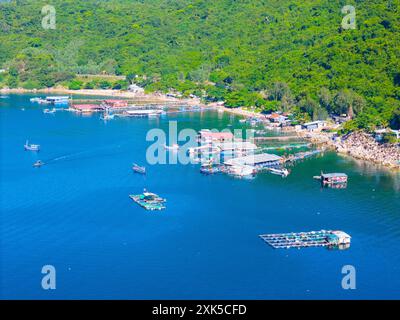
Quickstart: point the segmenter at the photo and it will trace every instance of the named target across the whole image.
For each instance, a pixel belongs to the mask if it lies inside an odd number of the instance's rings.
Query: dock
[[[345,173],[325,173],[321,172],[321,176],[314,176],[313,178],[320,181],[322,185],[322,186],[326,187],[337,188],[339,189],[347,187],[348,177]]]
[[[270,234],[260,235],[260,238],[275,249],[290,248],[322,247],[349,247],[351,238],[348,234],[342,231],[332,231],[320,230],[322,231],[317,231],[294,233]]]
[[[286,162],[293,162],[303,160],[310,157],[320,154],[324,151],[322,150],[316,149],[318,150],[307,151],[305,152],[301,152],[290,155],[287,157],[286,158]]]
[[[160,211],[166,209],[165,202],[166,204],[166,199],[164,199],[160,197],[156,194],[145,191],[143,194],[135,195],[130,195],[129,197],[136,203],[143,208],[149,211],[156,211],[156,210]]]
[[[302,144],[298,144],[280,145],[267,147],[261,148],[260,147],[259,151],[280,150],[288,150],[293,149],[308,148],[312,146],[312,144],[310,143],[306,143]]]
[[[136,98],[128,99],[120,98],[121,100],[128,104],[128,108],[130,106],[144,108],[157,108],[157,107],[161,108],[165,107],[178,108],[185,107],[189,109],[194,106],[187,101],[169,101],[146,99],[140,99]],[[77,104],[97,104],[99,105],[104,103],[105,99],[97,98],[78,98],[76,99],[71,99],[72,103]],[[196,105],[195,107],[194,109],[196,109]],[[213,108],[208,108],[211,109]]]
[[[241,157],[229,159],[225,161],[225,165],[232,166],[252,166],[258,169],[260,168],[269,167],[279,166],[283,160],[283,158],[274,154],[262,153],[263,154],[258,154]]]
[[[289,135],[287,136],[279,136],[259,137],[255,137],[251,138],[252,140],[259,141],[279,141],[296,140],[304,140],[303,138],[298,136],[299,135]]]

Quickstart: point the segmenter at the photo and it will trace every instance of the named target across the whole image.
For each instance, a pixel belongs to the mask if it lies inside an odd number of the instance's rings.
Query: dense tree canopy
[[[49,2],[37,0],[25,1],[19,0],[0,4],[0,67],[9,71],[0,77],[0,86],[33,88],[51,86],[60,83],[73,88],[123,88],[128,83],[98,82],[81,83],[75,76],[81,74],[97,74],[124,75],[150,91],[159,90],[165,92],[174,89],[186,95],[194,93],[210,100],[226,100],[229,106],[255,106],[269,110],[278,109],[293,110],[311,119],[325,118],[328,113],[345,113],[356,118],[351,125],[358,127],[397,124],[400,105],[400,0],[339,1],[323,0],[304,1],[298,0],[112,0],[54,0],[50,2],[56,8],[56,29],[43,29],[41,8]],[[343,29],[342,20],[345,15],[340,11],[344,5],[353,5],[356,10],[356,29]]]

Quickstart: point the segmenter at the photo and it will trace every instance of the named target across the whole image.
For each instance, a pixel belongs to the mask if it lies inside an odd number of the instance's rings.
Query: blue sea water
[[[135,175],[130,169],[133,162],[145,164],[147,148],[151,143],[144,140],[149,129],[160,128],[168,131],[168,121],[177,119],[179,128],[211,128],[224,129],[230,123],[239,126],[238,118],[213,112],[184,113],[162,119],[118,119],[105,123],[96,115],[84,117],[68,112],[43,114],[42,107],[29,103],[29,95],[12,95],[7,99],[0,99],[0,171],[1,177],[0,298],[41,299],[346,299],[400,299],[400,176],[368,164],[330,153],[303,161],[292,168],[292,174],[286,179],[265,173],[252,180],[239,180],[224,175],[202,176],[197,165],[149,165],[147,176]],[[258,238],[258,234],[315,230],[340,229],[352,235],[351,247],[344,251],[319,248],[282,250],[274,250]],[[145,211],[131,201],[127,195],[141,192],[144,187],[168,199],[167,210],[155,213]],[[350,176],[347,190],[323,189],[312,179],[320,170],[345,172]],[[56,268],[57,290],[44,291],[41,286],[43,265],[52,265]],[[342,289],[342,268],[347,264],[356,268],[356,290]],[[42,151],[38,154],[23,151],[26,139],[42,145]],[[37,170],[31,164],[39,159],[49,163]]]

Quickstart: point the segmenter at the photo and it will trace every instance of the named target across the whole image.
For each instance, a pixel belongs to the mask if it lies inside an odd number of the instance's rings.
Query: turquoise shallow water
[[[202,176],[196,165],[164,165],[148,166],[148,176],[134,175],[130,169],[132,162],[145,163],[145,152],[150,143],[144,140],[150,128],[168,129],[168,120],[177,120],[179,128],[225,128],[230,122],[239,127],[238,119],[212,112],[181,114],[160,120],[138,119],[118,119],[104,124],[98,116],[82,117],[66,112],[58,112],[54,115],[43,114],[42,108],[31,104],[27,94],[0,100],[1,241],[0,245],[1,281],[1,298],[76,299],[85,298],[108,299],[179,299],[183,298],[234,299],[319,299],[400,298],[400,177],[370,165],[330,153],[296,164],[287,180],[265,173],[250,181],[233,179],[226,176]],[[316,248],[297,250],[273,250],[258,238],[258,234],[316,230],[321,229],[340,229],[352,235],[350,250],[338,251]],[[127,194],[142,192],[144,186],[168,199],[168,209],[162,213],[150,214],[132,203]],[[350,180],[347,190],[323,189],[311,178],[322,170],[346,172]],[[41,267],[50,264],[57,269],[57,290],[45,292],[41,287]],[[357,272],[357,290],[343,290],[341,269],[345,265],[353,265]],[[22,151],[27,138],[43,146],[39,155]],[[31,164],[38,159],[56,160],[36,171]]]

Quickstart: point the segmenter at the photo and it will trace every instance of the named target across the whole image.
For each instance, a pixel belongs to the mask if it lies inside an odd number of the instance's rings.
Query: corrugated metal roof
[[[257,149],[257,146],[254,144],[250,142],[246,142],[239,141],[237,142],[218,143],[214,145],[222,150],[234,150],[238,149],[253,150]]]
[[[304,126],[309,126],[314,125],[323,124],[326,122],[324,121],[312,121],[314,122],[309,122],[304,124]]]
[[[202,137],[207,137],[215,139],[233,139],[234,136],[233,135],[231,132],[217,132],[205,131],[201,131],[200,133]]]
[[[341,177],[347,177],[347,175],[343,173],[330,173],[326,174],[322,174],[322,177],[325,178]]]

